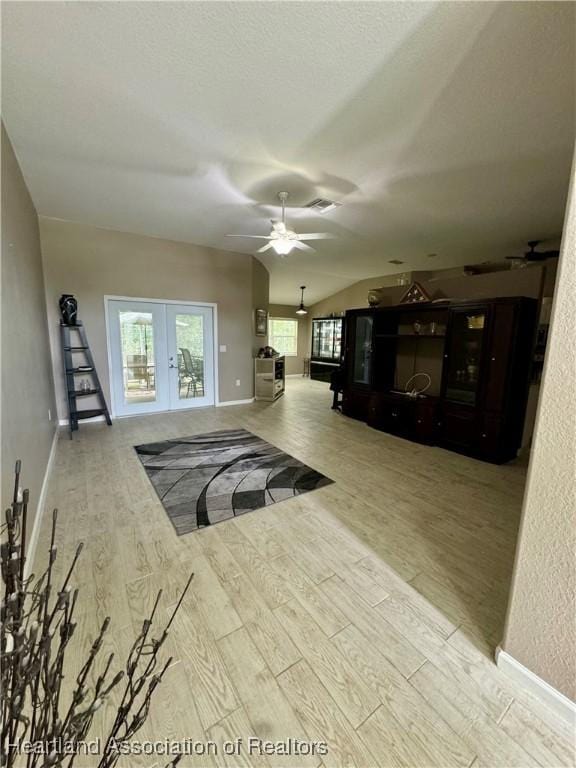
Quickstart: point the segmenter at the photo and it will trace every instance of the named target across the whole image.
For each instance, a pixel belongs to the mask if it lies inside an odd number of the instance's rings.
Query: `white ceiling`
[[[316,243],[317,254],[295,253],[284,259],[266,254],[261,258],[270,270],[273,302],[296,303],[300,284],[306,284],[309,304],[359,279],[411,269],[442,268],[519,253],[525,240],[557,236],[561,229],[574,137],[574,3],[246,2],[3,2],[3,116],[39,214],[112,228],[253,253],[255,241],[226,240],[226,233],[267,234],[278,190],[288,190],[296,207],[320,195],[344,202],[341,208],[324,216],[294,207],[288,219],[297,231],[331,231],[338,239]],[[388,263],[391,258],[406,262],[400,267]]]

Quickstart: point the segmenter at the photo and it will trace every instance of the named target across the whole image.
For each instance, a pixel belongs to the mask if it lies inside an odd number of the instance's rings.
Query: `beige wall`
[[[453,269],[422,273],[415,272],[408,275],[408,281],[417,280],[426,290],[432,299],[441,298],[465,299],[470,298],[490,298],[510,296],[525,296],[540,299],[545,281],[546,270],[539,266],[524,269],[498,272],[465,277],[459,269],[457,275]],[[400,301],[408,286],[393,285],[394,276],[387,275],[360,281],[337,293],[317,303],[310,308],[307,332],[308,344],[311,344],[311,318],[328,316],[332,313],[339,314],[348,309],[368,307],[367,297],[369,290],[385,286],[380,292],[383,305],[393,305]]]
[[[525,269],[496,272],[472,276],[454,275],[454,270],[440,270],[435,273],[425,273],[425,278],[421,277],[424,273],[412,273],[414,279],[421,283],[432,298],[490,298],[519,295],[540,298],[544,276],[543,267],[536,266]],[[391,279],[389,275],[360,281],[312,306],[309,317],[326,316],[333,312],[339,313],[347,309],[368,307],[367,295],[369,290],[387,286],[381,292],[384,306],[398,303],[409,286],[390,285]]]
[[[302,316],[296,315],[296,306],[288,305],[273,305],[269,306],[270,317],[294,319],[298,319],[298,332],[297,357],[286,357],[286,375],[303,374],[304,358],[309,356],[308,331],[308,315]]]
[[[576,700],[576,636],[575,627],[576,605],[576,412],[574,404],[576,389],[576,300],[576,178],[573,172],[548,346],[525,497],[503,648],[518,661],[572,700]]]
[[[317,303],[310,307],[309,316],[310,322],[313,317],[326,317],[333,313],[338,314],[348,309],[359,308],[368,306],[367,298],[369,290],[377,288],[390,282],[390,276],[366,279],[359,281]],[[400,297],[405,289],[400,289]],[[394,291],[394,288],[389,289]]]
[[[31,517],[28,530],[30,534],[49,457],[56,426],[56,415],[51,363],[46,322],[46,308],[37,215],[23,179],[6,131],[1,125],[2,202],[1,341],[1,427],[2,505],[7,507],[12,497],[14,461],[19,457],[23,464],[22,484],[30,489]]]
[[[225,252],[206,247],[104,229],[57,220],[40,218],[40,226],[45,274],[49,329],[53,354],[57,399],[60,419],[66,418],[66,404],[58,328],[58,298],[63,292],[74,294],[78,300],[80,319],[84,322],[103,388],[110,404],[109,380],[104,305],[104,295],[189,301],[214,302],[218,304],[218,345],[226,345],[228,351],[219,353],[219,401],[246,399],[253,396],[253,335],[254,285],[259,292],[258,300],[266,302],[267,283],[261,270],[262,265],[249,255]]]

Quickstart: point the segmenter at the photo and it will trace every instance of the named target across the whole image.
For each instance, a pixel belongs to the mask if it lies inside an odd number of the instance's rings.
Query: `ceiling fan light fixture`
[[[287,238],[277,238],[272,241],[272,246],[278,255],[283,256],[289,254],[294,247],[294,242]]]
[[[288,197],[288,192],[279,192],[278,194],[281,204],[281,220],[271,220],[272,225],[272,229],[269,236],[261,235],[242,235],[230,234],[226,237],[243,238],[248,238],[268,241],[264,245],[257,250],[256,253],[262,253],[267,251],[272,248],[279,256],[287,256],[294,248],[308,252],[314,252],[315,249],[303,241],[314,240],[320,240],[334,237],[329,233],[305,233],[301,235],[297,234],[294,230],[288,228],[286,222],[286,201]]]

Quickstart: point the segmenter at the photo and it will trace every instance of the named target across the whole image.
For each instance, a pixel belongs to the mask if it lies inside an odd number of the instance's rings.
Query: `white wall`
[[[572,700],[576,699],[576,346],[576,164],[573,169],[548,345],[525,496],[503,647],[511,656]]]

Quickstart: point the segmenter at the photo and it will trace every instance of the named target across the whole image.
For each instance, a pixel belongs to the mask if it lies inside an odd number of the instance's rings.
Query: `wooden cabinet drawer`
[[[482,422],[478,445],[481,453],[492,454],[497,453],[501,439],[501,419],[490,415],[485,415]]]
[[[382,393],[373,395],[370,400],[368,418],[369,425],[383,431],[423,443],[434,443],[436,401],[431,399],[403,399]]]
[[[421,443],[433,444],[437,436],[437,422],[438,418],[437,413],[437,405],[435,401],[427,400],[418,400],[416,403],[416,408],[414,428],[414,439]]]
[[[444,405],[438,424],[439,432],[442,443],[457,450],[476,451],[478,447],[480,435],[480,423],[478,412],[472,408],[461,407],[454,405]]]
[[[445,406],[441,417],[439,421],[440,439],[441,444],[448,448],[496,463],[501,463],[513,459],[517,453],[514,446],[510,444],[505,428],[505,421],[501,414],[480,412],[473,409],[457,408],[453,406]]]
[[[412,434],[414,421],[414,410],[409,403],[395,403],[391,404],[387,404],[382,408],[381,428],[390,433],[408,437]]]
[[[494,463],[503,463],[514,459],[517,455],[517,445],[510,431],[506,427],[506,420],[503,414],[486,413],[483,416],[479,440],[479,447],[478,456]]]
[[[408,402],[404,403],[396,399],[392,400],[384,394],[373,394],[370,399],[367,420],[369,425],[378,429],[396,434],[400,434],[407,433],[412,431],[413,413]]]
[[[369,393],[359,392],[350,389],[343,392],[342,403],[342,411],[344,415],[364,421],[368,420],[370,396]]]

